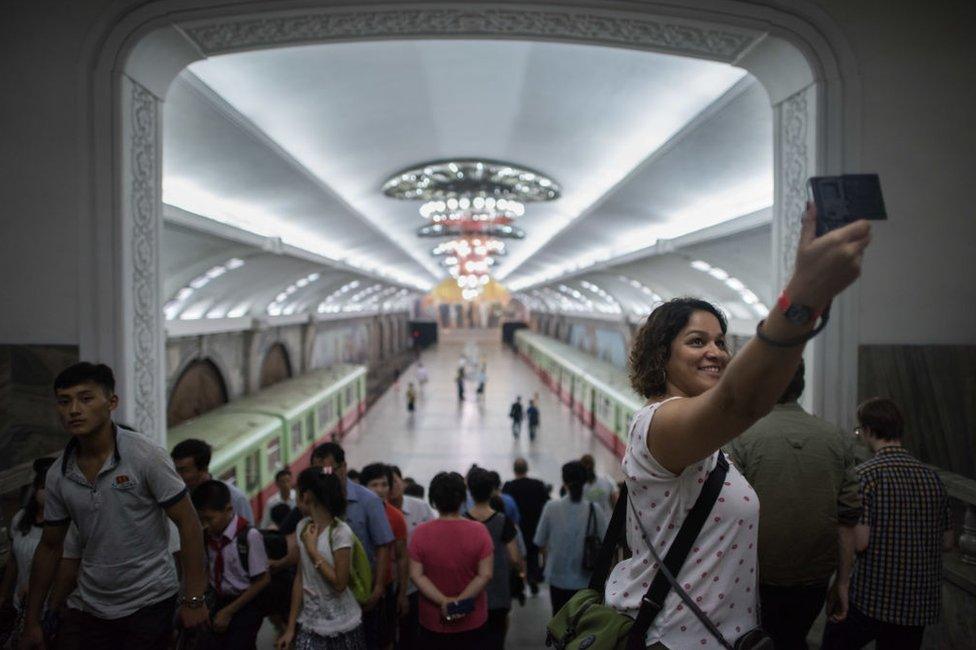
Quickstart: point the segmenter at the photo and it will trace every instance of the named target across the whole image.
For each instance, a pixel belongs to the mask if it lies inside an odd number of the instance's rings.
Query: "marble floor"
[[[439,343],[422,354],[421,361],[427,368],[429,380],[419,397],[415,414],[408,414],[405,395],[408,383],[416,380],[416,364],[406,371],[398,383],[379,399],[343,440],[350,469],[377,461],[398,464],[405,476],[411,476],[424,486],[441,469],[465,473],[472,463],[499,471],[504,481],[512,478],[512,463],[519,455],[528,459],[531,475],[559,487],[561,464],[588,452],[595,457],[598,471],[620,481],[622,477],[617,459],[538,378],[529,366],[501,343],[500,330],[441,330]],[[537,597],[529,599],[524,607],[514,604],[507,647],[516,650],[544,649],[545,628],[550,612],[548,594],[544,588]],[[538,393],[541,422],[536,442],[530,442],[525,430],[517,441],[513,439],[508,412],[511,402],[520,394],[524,401]],[[483,360],[487,367],[486,391],[483,400],[476,399],[474,381],[467,381],[465,402],[457,399],[455,377],[462,354],[472,361],[471,378],[476,364]],[[259,639],[259,649],[272,649],[274,636],[267,623]]]

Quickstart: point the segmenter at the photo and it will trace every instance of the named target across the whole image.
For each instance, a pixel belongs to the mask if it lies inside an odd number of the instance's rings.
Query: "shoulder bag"
[[[596,567],[602,543],[598,535],[596,526],[595,505],[590,501],[588,512],[586,528],[584,534],[584,539],[582,561],[582,568],[586,571],[593,571]]]
[[[644,650],[646,633],[660,611],[671,588],[676,586],[680,596],[694,604],[676,583],[673,574],[678,572],[700,532],[722,488],[729,467],[724,455],[720,451],[717,465],[710,473],[695,503],[687,516],[663,561],[652,551],[661,567],[641,601],[636,620],[604,604],[604,590],[618,542],[622,539],[629,499],[625,489],[621,494],[610,521],[589,586],[574,595],[549,623],[546,644],[559,650]],[[767,650],[773,648],[768,638],[759,630],[750,631],[731,646],[696,605],[692,610],[727,650]]]

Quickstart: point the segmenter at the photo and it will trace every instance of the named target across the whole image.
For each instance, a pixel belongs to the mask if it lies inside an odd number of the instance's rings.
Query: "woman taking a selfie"
[[[815,238],[815,208],[807,205],[794,273],[778,302],[755,335],[732,360],[726,345],[726,323],[721,313],[709,303],[691,298],[675,299],[656,308],[636,334],[630,356],[630,375],[633,388],[648,399],[648,404],[634,416],[622,465],[628,489],[626,532],[634,556],[616,565],[605,586],[606,603],[634,617],[659,568],[655,556],[664,558],[713,469],[726,463],[719,449],[769,412],[795,372],[803,351],[831,300],[858,277],[863,252],[871,237],[868,222],[860,221]],[[730,644],[757,626],[756,551],[759,505],[755,493],[735,467],[729,467],[717,498],[687,556],[674,574],[680,586]],[[645,634],[647,647],[677,649],[720,646],[719,641],[673,588]]]
[[[429,486],[430,499],[439,513],[439,518],[422,524],[415,529],[409,544],[410,576],[422,595],[419,602],[420,633],[419,646],[429,650],[481,650],[485,647],[488,612],[485,588],[492,579],[494,549],[491,537],[485,525],[462,516],[459,512],[467,497],[465,479],[455,472],[441,472],[434,477]]]

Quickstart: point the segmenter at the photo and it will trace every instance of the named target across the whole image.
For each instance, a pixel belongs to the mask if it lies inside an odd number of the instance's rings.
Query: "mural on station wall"
[[[370,339],[367,323],[359,323],[350,326],[333,328],[316,332],[311,355],[311,367],[315,368],[326,367],[336,363],[366,363],[368,359]]]
[[[580,322],[570,324],[569,337],[569,344],[619,368],[627,369],[628,342],[623,333],[619,329],[600,327],[594,323]]]
[[[55,408],[53,381],[59,372],[79,360],[77,346],[0,345],[0,491],[4,492],[22,484],[27,475],[21,476],[24,466],[28,468],[34,458],[58,453],[69,438],[60,425]]]

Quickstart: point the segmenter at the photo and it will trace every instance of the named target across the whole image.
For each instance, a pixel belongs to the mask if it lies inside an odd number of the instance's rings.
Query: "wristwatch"
[[[808,306],[792,302],[787,294],[784,290],[777,299],[776,308],[783,314],[787,320],[796,325],[805,325],[816,320],[820,317],[821,313]]]
[[[189,597],[185,595],[181,595],[179,598],[179,604],[188,608],[193,609],[201,607],[206,604],[206,597],[202,595]]]

